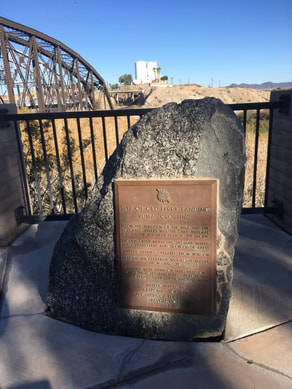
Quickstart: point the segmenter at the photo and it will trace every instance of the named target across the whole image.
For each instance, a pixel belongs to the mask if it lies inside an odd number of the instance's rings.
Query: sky
[[[106,82],[112,84],[118,83],[119,76],[130,73],[135,79],[135,62],[140,60],[145,61],[156,61],[161,70],[161,75],[167,75],[169,80],[177,84],[195,83],[207,86],[227,86],[233,83],[260,83],[268,81],[277,82],[292,81],[292,0],[155,0],[123,0],[52,0],[43,2],[39,0],[5,0],[1,5],[0,16],[35,29],[60,41],[79,54],[96,69]]]

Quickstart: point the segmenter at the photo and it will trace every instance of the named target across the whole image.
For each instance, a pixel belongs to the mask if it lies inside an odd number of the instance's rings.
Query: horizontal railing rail
[[[126,108],[126,109],[107,110],[87,111],[69,111],[59,112],[27,113],[21,113],[5,115],[0,115],[1,119],[6,121],[33,120],[53,119],[72,118],[106,117],[129,116],[142,116],[147,113],[151,111],[156,108],[139,108],[131,109]],[[228,104],[234,111],[252,110],[275,109],[281,109],[283,110],[288,109],[289,105],[286,101],[277,101],[275,102],[259,102]]]
[[[33,120],[45,120],[79,118],[107,117],[130,116],[139,116],[141,117],[155,108],[142,108],[140,109],[124,109],[108,110],[86,111],[73,111],[55,112],[29,113],[25,113],[11,114],[2,116],[0,115],[1,119],[8,121]]]
[[[139,109],[127,109],[96,111],[33,113],[6,114],[0,109],[0,120],[13,121],[18,140],[21,165],[26,191],[25,195],[26,205],[17,210],[17,215],[19,222],[37,222],[43,220],[58,220],[67,219],[82,209],[88,197],[90,187],[94,185],[102,171],[104,165],[119,143],[124,132],[145,114],[149,112],[154,108],[143,108]],[[229,105],[238,115],[244,128],[246,140],[247,160],[245,186],[245,199],[242,213],[274,213],[280,211],[275,208],[266,208],[266,179],[269,168],[270,141],[274,109],[279,109],[283,111],[288,108],[285,101],[277,102],[246,103]]]

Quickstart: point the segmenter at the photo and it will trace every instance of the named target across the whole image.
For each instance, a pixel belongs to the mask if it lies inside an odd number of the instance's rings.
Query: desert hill
[[[264,102],[269,101],[271,92],[238,87],[226,88],[213,88],[195,85],[175,85],[172,87],[156,87],[146,100],[145,107],[158,107],[170,102],[175,102],[179,103],[186,99],[200,99],[206,97],[213,97],[221,99],[225,104],[256,102]]]
[[[230,87],[241,87],[254,89],[269,90],[278,89],[276,88],[285,89],[292,88],[292,82],[284,82],[276,83],[268,81],[260,84],[247,84],[243,83],[239,84],[231,84]]]
[[[221,99],[225,104],[257,102],[265,102],[270,100],[270,91],[259,90],[239,87],[230,87],[214,88],[201,86],[196,84],[178,85],[164,84],[158,84],[149,86],[148,84],[122,86],[115,90],[116,92],[138,91],[142,91],[148,96],[143,107],[159,107],[170,102],[174,102],[179,103],[186,99],[201,99],[205,97],[213,97]]]

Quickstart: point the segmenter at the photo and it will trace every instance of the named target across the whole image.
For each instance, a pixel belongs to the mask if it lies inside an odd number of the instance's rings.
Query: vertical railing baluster
[[[72,188],[73,198],[75,213],[79,212],[78,211],[78,209],[76,195],[75,183],[73,166],[72,159],[71,147],[70,142],[69,132],[67,119],[65,118],[64,117],[65,132],[66,136],[67,150],[68,154],[69,164],[71,179]]]
[[[268,206],[267,201],[268,203],[268,199],[269,181],[270,161],[271,147],[272,133],[273,123],[273,119],[274,109],[272,108],[270,108],[269,113],[269,128],[268,139],[267,158],[266,172],[265,189],[265,200],[264,207],[266,207]]]
[[[21,176],[23,188],[25,203],[25,208],[28,215],[31,215],[32,213],[30,199],[29,191],[29,187],[27,178],[27,174],[26,170],[25,161],[23,150],[23,143],[21,137],[21,132],[17,121],[15,119],[14,121],[14,127],[17,141],[17,145],[18,149],[21,168]]]
[[[114,117],[115,124],[115,128],[116,144],[116,148],[119,144],[119,138],[118,123],[117,116]]]
[[[246,137],[246,131],[247,117],[247,110],[245,109],[243,113],[243,123],[244,133]]]
[[[128,130],[131,126],[130,120],[130,116],[128,114],[127,117],[127,128]]]
[[[91,138],[91,142],[93,158],[94,170],[95,182],[97,182],[98,178],[97,167],[96,154],[95,145],[95,141],[93,125],[92,117],[89,117],[90,128]]]
[[[107,143],[106,128],[105,123],[105,119],[103,115],[102,117],[102,124],[103,134],[104,144],[105,158],[105,162],[109,161],[108,160],[108,156]]]
[[[79,142],[80,153],[82,168],[83,179],[84,191],[85,198],[87,201],[88,196],[87,187],[86,172],[84,160],[83,146],[82,141],[82,136],[81,131],[80,120],[77,116],[77,126]]]
[[[43,208],[41,195],[40,184],[38,176],[37,167],[33,142],[31,131],[30,127],[29,120],[26,120],[26,126],[29,140],[30,150],[31,150],[32,164],[33,175],[35,180],[36,190],[38,202],[39,203],[40,215],[43,215]]]
[[[64,186],[62,172],[60,160],[60,156],[59,151],[57,134],[55,122],[55,119],[51,119],[52,124],[54,141],[56,153],[57,166],[58,172],[58,177],[60,186],[60,190],[61,196],[62,206],[64,214],[66,214],[66,206],[64,190]]]
[[[253,179],[253,183],[252,202],[252,207],[255,208],[256,204],[256,199],[257,179],[257,171],[258,153],[259,133],[260,110],[261,109],[257,109],[256,120],[255,142],[254,155],[254,162]]]
[[[50,175],[49,167],[48,158],[45,140],[44,135],[44,131],[43,126],[42,119],[39,119],[39,125],[41,137],[41,141],[43,153],[44,160],[45,166],[46,176],[47,182],[47,186],[49,194],[50,213],[53,214],[54,214],[54,207],[52,195],[52,191]]]

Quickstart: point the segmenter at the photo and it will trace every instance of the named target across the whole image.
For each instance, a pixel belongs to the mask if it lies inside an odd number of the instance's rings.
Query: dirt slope
[[[226,104],[256,102],[265,102],[270,100],[270,91],[266,91],[244,88],[239,87],[229,88],[212,88],[194,85],[175,85],[172,87],[156,87],[145,102],[145,107],[158,107],[170,102],[175,102],[179,103],[186,99],[200,99],[209,96],[219,98]]]

